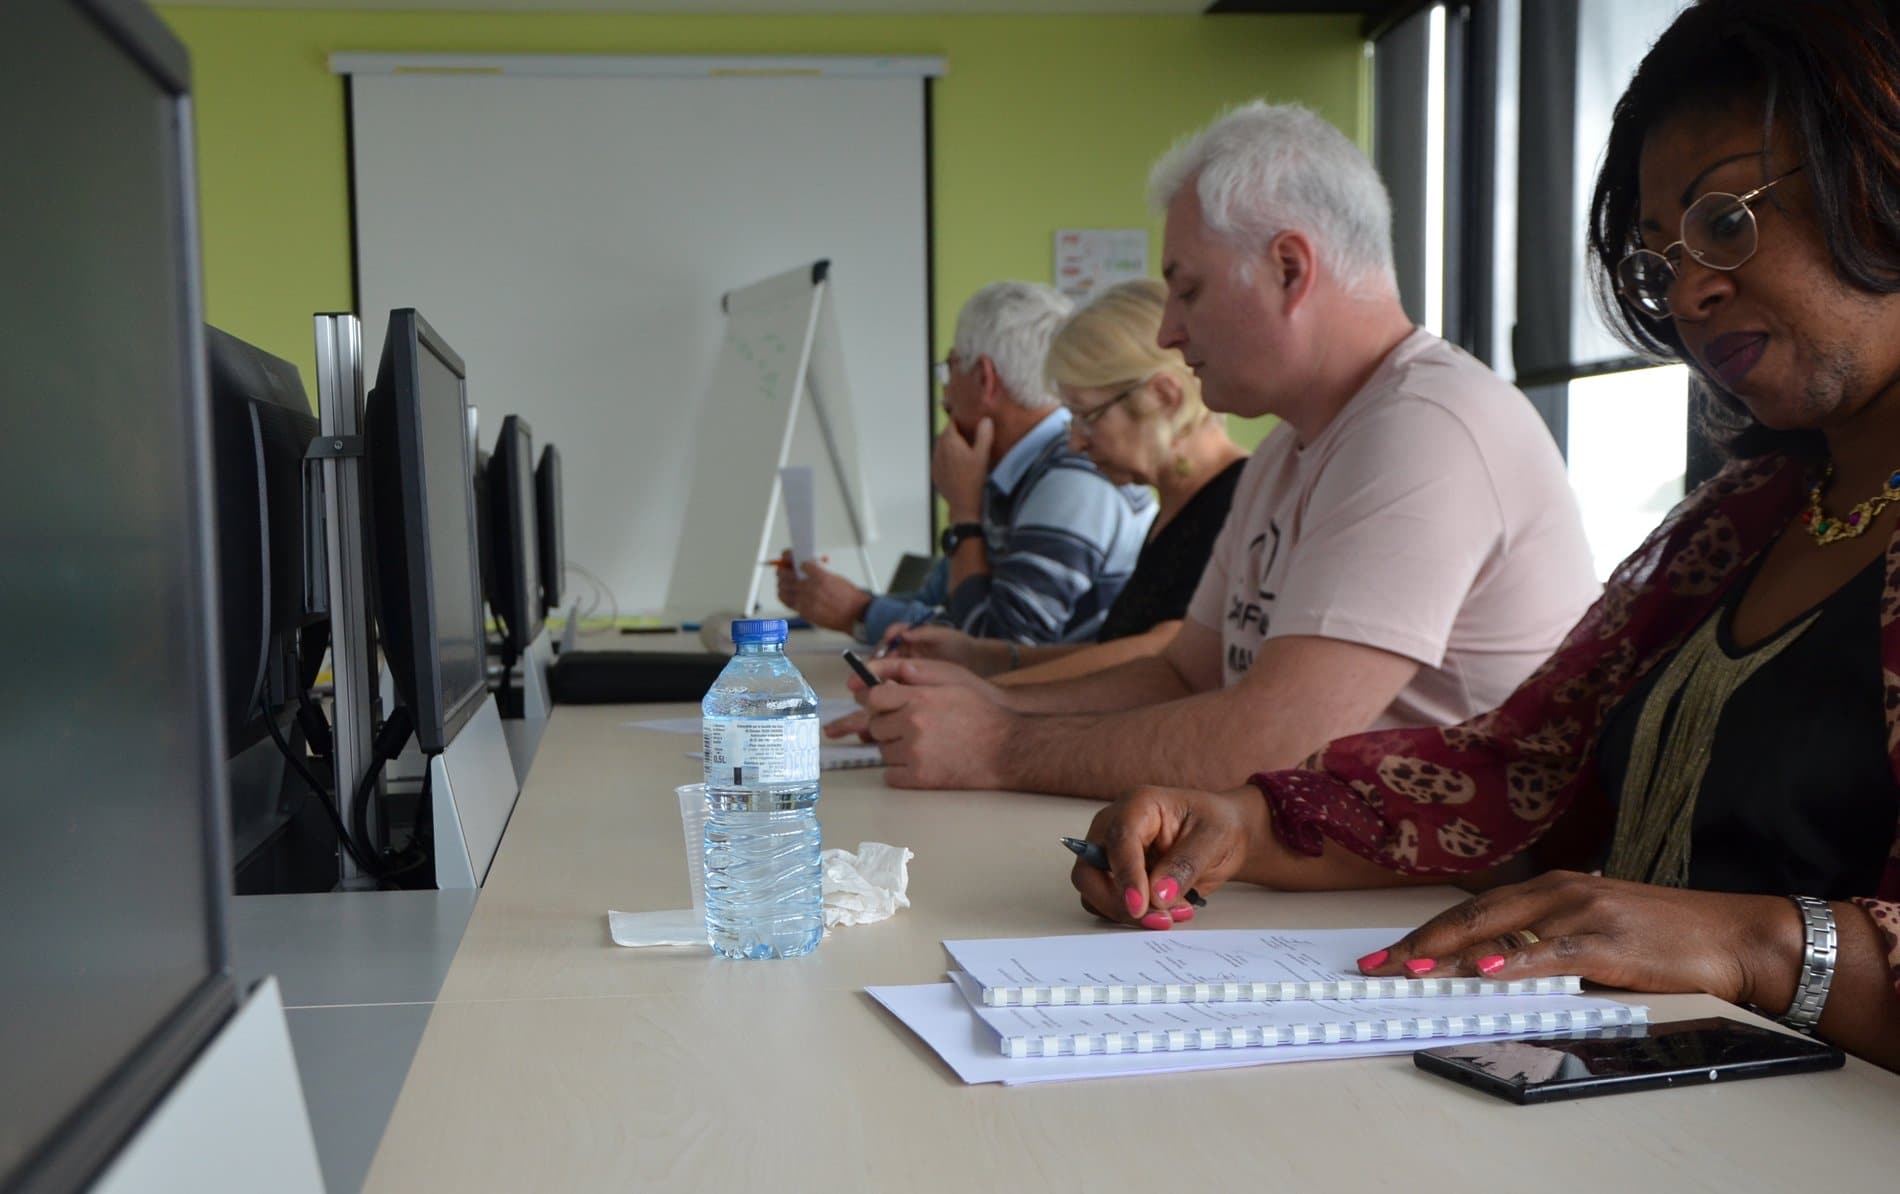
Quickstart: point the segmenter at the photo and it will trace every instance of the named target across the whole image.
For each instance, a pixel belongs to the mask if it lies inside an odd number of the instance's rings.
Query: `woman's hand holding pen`
[[[893,653],[905,658],[937,660],[961,666],[979,676],[988,676],[1008,669],[1010,660],[1009,645],[1005,640],[977,638],[953,627],[933,624],[922,624],[904,628],[901,639],[895,642]]]
[[[1110,864],[1106,873],[1078,859],[1070,875],[1086,909],[1106,919],[1160,930],[1192,917],[1192,908],[1182,898],[1191,888],[1210,893],[1232,878],[1246,878],[1251,863],[1274,850],[1266,803],[1258,790],[1248,787],[1221,793],[1175,788],[1143,787],[1101,810],[1092,821],[1087,840],[1103,844]]]

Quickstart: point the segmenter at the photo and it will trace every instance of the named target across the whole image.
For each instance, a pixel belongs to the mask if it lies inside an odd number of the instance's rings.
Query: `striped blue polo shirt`
[[[1113,485],[1086,456],[1069,448],[1069,411],[1057,407],[1004,455],[986,479],[981,516],[991,572],[965,581],[948,596],[944,619],[971,635],[1035,644],[1094,641],[1110,608],[1131,575],[1157,505],[1147,487]]]

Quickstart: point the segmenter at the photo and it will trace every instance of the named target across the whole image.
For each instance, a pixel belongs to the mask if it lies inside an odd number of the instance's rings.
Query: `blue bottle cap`
[[[782,643],[787,640],[787,622],[783,619],[743,619],[734,621],[730,630],[734,645]]]

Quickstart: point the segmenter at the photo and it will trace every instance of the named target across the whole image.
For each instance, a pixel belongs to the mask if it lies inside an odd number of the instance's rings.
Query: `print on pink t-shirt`
[[[1557,645],[1599,592],[1582,524],[1556,445],[1526,398],[1473,357],[1420,329],[1393,350],[1363,387],[1310,444],[1300,445],[1290,424],[1275,428],[1248,463],[1188,616],[1221,636],[1225,682],[1231,685],[1249,670],[1260,644],[1269,638],[1304,634],[1364,644],[1416,660],[1421,668],[1372,728],[1452,724],[1496,707]]]

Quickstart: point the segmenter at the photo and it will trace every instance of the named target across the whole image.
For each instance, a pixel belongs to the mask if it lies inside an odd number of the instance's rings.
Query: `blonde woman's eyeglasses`
[[[1108,411],[1150,382],[1151,377],[1145,377],[1127,386],[1105,401],[1085,411],[1081,411],[1071,407],[1072,422],[1078,424],[1086,430],[1091,430]]]

